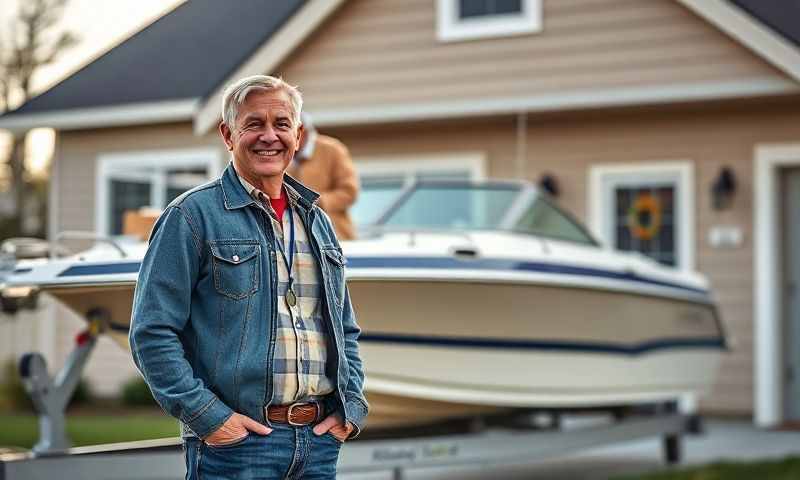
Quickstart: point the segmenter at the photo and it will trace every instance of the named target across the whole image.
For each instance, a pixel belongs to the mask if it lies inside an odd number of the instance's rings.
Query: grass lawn
[[[127,413],[116,412],[93,414],[85,413],[69,414],[67,420],[67,429],[74,446],[80,446],[179,436],[179,430],[177,421],[157,411],[144,410]],[[38,426],[36,417],[32,414],[24,413],[0,413],[0,446],[13,446],[25,448],[31,448],[38,439]]]
[[[762,479],[775,480],[791,480],[800,479],[800,457],[790,457],[782,460],[741,463],[731,462],[719,463],[701,467],[671,470],[672,471],[636,476],[629,476],[617,477],[613,480],[758,480]]]

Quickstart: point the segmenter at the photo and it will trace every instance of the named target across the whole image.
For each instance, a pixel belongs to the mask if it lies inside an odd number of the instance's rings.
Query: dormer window
[[[459,18],[461,19],[501,15],[518,15],[522,13],[522,0],[459,0]]]
[[[440,41],[453,41],[534,33],[542,30],[542,23],[541,0],[438,0],[438,37]]]

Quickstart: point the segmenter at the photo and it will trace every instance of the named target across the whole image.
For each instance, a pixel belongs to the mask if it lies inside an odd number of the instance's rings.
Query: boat
[[[346,273],[352,300],[362,332],[360,344],[366,372],[366,391],[371,404],[370,429],[440,422],[447,419],[531,409],[576,409],[667,402],[700,396],[709,390],[728,342],[709,283],[701,274],[665,266],[638,253],[616,251],[598,242],[591,233],[536,186],[522,181],[422,181],[406,186],[357,240],[341,243],[347,262]],[[100,245],[77,256],[17,267],[5,280],[2,292],[6,301],[30,291],[48,293],[87,319],[103,311],[104,330],[126,349],[133,291],[145,245],[133,242],[123,246]]]

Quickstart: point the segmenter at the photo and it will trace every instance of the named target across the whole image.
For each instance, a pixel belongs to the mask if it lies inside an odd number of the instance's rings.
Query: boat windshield
[[[384,226],[392,228],[414,228],[438,230],[491,229],[499,229],[501,224],[513,202],[520,192],[520,187],[510,186],[438,185],[417,185],[379,222]]]
[[[572,242],[591,245],[598,245],[591,235],[580,224],[558,208],[541,195],[537,195],[527,207],[519,218],[515,219],[512,229],[517,232]]]
[[[431,230],[499,230],[584,244],[597,245],[597,243],[583,226],[553,204],[544,196],[515,184],[495,184],[481,185],[458,183],[454,184],[440,183],[419,183],[406,190],[385,213],[374,223],[378,226],[394,230],[414,229]],[[391,195],[388,190],[372,200],[387,202]]]

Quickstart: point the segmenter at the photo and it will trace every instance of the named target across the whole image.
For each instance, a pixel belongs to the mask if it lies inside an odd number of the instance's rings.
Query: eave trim
[[[725,0],[676,0],[680,3],[749,49],[768,62],[787,74],[796,81],[800,81],[800,49],[792,43],[751,15]]]
[[[21,114],[14,114],[4,117],[0,117],[0,128],[7,129],[13,132],[23,132],[34,128],[45,127],[61,130],[72,130],[111,127],[184,121],[191,121],[197,109],[198,99],[181,99],[153,102],[144,102],[121,105],[48,111],[39,113]]]

